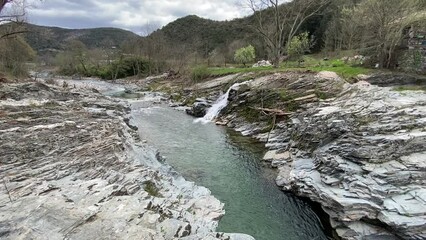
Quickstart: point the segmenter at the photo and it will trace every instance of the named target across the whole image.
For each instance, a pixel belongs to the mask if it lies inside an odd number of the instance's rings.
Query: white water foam
[[[245,81],[245,82],[233,84],[227,91],[227,92],[219,97],[217,101],[213,104],[211,108],[209,108],[206,114],[203,118],[199,118],[195,120],[193,122],[207,124],[205,123],[211,122],[215,119],[216,119],[222,109],[226,107],[228,104],[228,97],[231,90],[241,85],[248,83],[250,81]]]

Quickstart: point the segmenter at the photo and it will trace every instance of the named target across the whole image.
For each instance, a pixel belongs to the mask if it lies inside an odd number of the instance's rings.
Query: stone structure
[[[418,53],[418,59],[416,59],[416,61],[420,61],[419,65],[421,71],[426,72],[426,30],[422,29],[416,29],[413,27],[411,27],[407,34],[406,41],[404,41],[409,50],[410,51],[414,51]]]

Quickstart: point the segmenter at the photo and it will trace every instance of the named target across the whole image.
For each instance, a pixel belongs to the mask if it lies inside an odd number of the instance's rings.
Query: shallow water
[[[263,147],[251,140],[225,128],[210,124],[194,123],[194,119],[184,113],[162,106],[148,106],[144,103],[134,102],[132,106],[132,123],[138,126],[141,138],[147,140],[149,144],[154,146],[166,157],[166,161],[187,179],[210,189],[213,195],[225,204],[226,215],[220,220],[218,231],[246,233],[259,240],[302,239],[327,239],[316,215],[308,204],[288,194],[283,193],[274,183],[275,171],[262,166],[260,161],[264,152]]]

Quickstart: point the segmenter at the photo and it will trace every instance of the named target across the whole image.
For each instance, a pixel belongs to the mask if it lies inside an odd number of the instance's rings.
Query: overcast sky
[[[238,6],[238,0],[165,0],[64,0],[42,0],[29,9],[28,16],[30,22],[38,25],[55,26],[70,28],[116,27],[130,30],[139,34],[143,34],[149,29],[156,27],[160,27],[181,17],[193,14],[206,18],[217,20],[229,20],[247,15],[247,11]]]

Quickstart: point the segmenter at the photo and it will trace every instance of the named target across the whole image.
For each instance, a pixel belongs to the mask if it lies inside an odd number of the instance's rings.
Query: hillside
[[[218,21],[202,18],[195,15],[190,15],[178,19],[170,23],[158,30],[152,33],[148,38],[152,38],[156,43],[160,38],[170,45],[177,46],[184,46],[194,50],[205,57],[213,51],[217,51],[226,53],[232,52],[237,48],[250,44],[254,45],[259,57],[266,55],[266,49],[263,41],[252,27],[256,24],[253,15],[247,17],[235,19],[227,21]],[[27,24],[28,32],[25,37],[30,46],[39,53],[49,50],[60,50],[64,48],[65,43],[69,40],[76,39],[81,41],[89,48],[119,46],[127,40],[140,37],[132,32],[116,28],[69,29],[54,27],[50,27]],[[318,34],[317,26],[321,24],[321,17],[318,18],[314,18],[303,26],[301,30],[307,30],[312,34],[316,35],[316,39],[320,39],[322,33]]]
[[[104,47],[117,46],[129,39],[139,37],[138,35],[132,32],[116,28],[104,28],[82,29],[67,29],[56,27],[50,27],[27,24],[28,33],[24,35],[28,43],[34,50],[41,52],[49,49],[60,50],[64,48],[64,44],[69,40],[75,39],[81,41],[89,48]]]
[[[206,19],[193,15],[189,15],[170,23],[154,34],[163,33],[166,38],[181,43],[192,43],[207,46],[209,48],[214,48],[223,45],[229,44],[236,40],[243,40],[252,39],[251,41],[256,38],[255,33],[250,26],[252,21],[251,17],[244,18],[227,21],[217,21]]]
[[[199,17],[195,15],[189,15],[168,24],[150,35],[153,38],[164,37],[166,41],[173,43],[174,46],[190,46],[205,57],[213,51],[229,52],[230,48],[232,53],[237,48],[245,46],[249,44],[255,46],[257,54],[256,55],[260,57],[267,55],[267,50],[263,40],[256,31],[254,27],[256,23],[253,15],[243,18],[226,21],[216,21]],[[328,19],[321,14],[312,18],[304,24],[302,26],[300,31],[307,31],[317,40],[314,45],[313,51],[317,51],[321,48],[323,35]],[[272,15],[265,9],[265,15]]]

